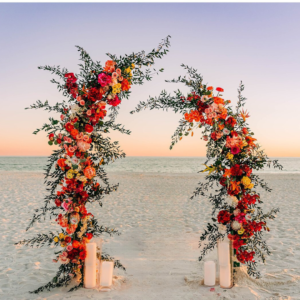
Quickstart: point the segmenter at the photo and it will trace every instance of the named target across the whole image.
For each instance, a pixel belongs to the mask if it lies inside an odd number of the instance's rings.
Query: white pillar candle
[[[84,284],[85,288],[95,288],[96,286],[96,243],[89,243],[87,244],[86,245],[86,249],[87,253],[85,261],[84,280]]]
[[[223,267],[226,267],[230,265],[230,252],[229,241],[224,239],[224,241],[219,241],[218,244],[218,249],[219,265]]]
[[[204,285],[209,286],[213,286],[215,285],[216,271],[216,266],[214,261],[207,261],[205,262],[204,263]]]
[[[101,264],[100,285],[102,287],[110,287],[112,284],[113,270],[114,266],[114,262],[112,261],[102,261]]]
[[[231,288],[232,285],[231,280],[231,268],[230,263],[228,266],[224,267],[220,266],[220,287],[223,288]]]

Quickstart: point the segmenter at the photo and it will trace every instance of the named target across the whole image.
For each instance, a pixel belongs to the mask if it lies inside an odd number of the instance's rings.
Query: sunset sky
[[[256,137],[269,156],[300,156],[300,127],[299,123],[300,103],[300,4],[123,4],[113,3],[109,4],[0,4],[0,24],[1,54],[0,59],[1,105],[0,116],[1,132],[0,155],[48,155],[54,149],[48,145],[45,132],[35,136],[31,133],[44,123],[50,115],[43,111],[23,110],[38,99],[54,104],[63,99],[61,95],[50,81],[53,77],[50,73],[36,69],[40,65],[61,65],[76,73],[78,69],[78,54],[75,45],[83,46],[94,60],[106,61],[106,51],[120,55],[142,50],[151,51],[166,35],[172,35],[170,53],[157,63],[157,68],[164,68],[165,72],[142,86],[133,86],[130,99],[122,102],[118,121],[133,132],[130,136],[114,133],[110,134],[113,140],[119,140],[122,148],[130,156],[205,156],[206,151],[204,142],[200,140],[200,130],[192,137],[185,137],[171,152],[169,148],[171,137],[176,128],[181,116],[170,111],[145,111],[130,116],[129,112],[134,109],[138,102],[159,94],[163,88],[170,92],[182,87],[178,84],[164,83],[165,79],[172,79],[184,73],[179,64],[183,63],[198,69],[204,77],[204,82],[216,87],[225,88],[224,97],[231,100],[235,104],[237,100],[237,88],[241,79],[246,86],[244,94],[248,99],[246,107],[250,113],[249,123]]]

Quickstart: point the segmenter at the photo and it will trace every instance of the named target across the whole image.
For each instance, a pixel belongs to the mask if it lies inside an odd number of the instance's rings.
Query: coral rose
[[[96,174],[96,172],[94,168],[90,166],[89,166],[84,169],[84,173],[85,177],[87,177],[89,179],[93,178]]]

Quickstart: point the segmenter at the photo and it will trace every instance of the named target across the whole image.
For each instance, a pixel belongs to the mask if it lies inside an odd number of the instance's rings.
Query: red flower
[[[232,117],[230,117],[225,121],[225,125],[231,125],[229,126],[234,127],[236,124],[236,119]]]
[[[57,207],[60,207],[61,205],[61,201],[59,199],[55,199],[55,203]]]
[[[217,86],[216,91],[220,92],[224,92],[224,89],[219,87],[218,88]]]
[[[63,76],[66,78],[67,78],[67,82],[70,83],[74,83],[78,80],[77,79],[74,75],[74,73],[67,73]]]
[[[230,222],[231,215],[228,211],[224,210],[220,211],[217,218],[218,218],[218,222],[224,224],[228,224],[226,223]]]
[[[108,104],[114,106],[118,106],[121,102],[121,101],[117,95],[113,98],[115,99],[109,99],[107,102]]]
[[[210,86],[208,87],[207,88],[208,92],[209,91],[213,90],[213,88],[214,87]]]
[[[53,141],[54,139],[54,134],[52,133],[50,134],[49,135],[49,140]]]
[[[100,93],[99,89],[98,89],[94,87],[91,88],[90,88],[88,92],[87,97],[90,101],[94,102],[98,100],[101,100],[103,95],[101,94],[103,93]]]
[[[246,134],[244,135],[248,134],[248,132],[247,128],[244,127],[242,130],[243,134]]]
[[[71,242],[71,237],[67,236],[64,238],[64,239],[67,244]]]
[[[61,144],[62,140],[58,138],[57,141],[58,144]]]
[[[238,240],[234,240],[233,243],[233,248],[236,249],[240,248],[241,246],[246,245],[246,242],[244,240],[240,239]]]
[[[235,164],[234,166],[230,168],[230,172],[232,176],[236,177],[237,176],[241,176],[243,175],[243,171],[239,164]]]
[[[248,177],[251,175],[252,171],[252,169],[247,165],[243,165],[242,168],[244,172],[245,172]]]
[[[211,133],[211,137],[215,142],[217,140],[216,133],[217,132],[213,132]]]
[[[226,186],[226,177],[222,177],[220,181],[220,183],[222,186]]]
[[[68,121],[65,125],[65,129],[69,132],[71,132],[72,129],[74,129],[74,126],[69,122]]]
[[[93,126],[92,125],[86,124],[85,127],[85,131],[89,133],[91,133],[93,130]]]
[[[83,260],[86,258],[86,254],[87,254],[86,250],[84,250],[79,253],[79,257],[82,261]]]
[[[93,235],[92,233],[87,233],[86,236],[89,240],[92,239]]]

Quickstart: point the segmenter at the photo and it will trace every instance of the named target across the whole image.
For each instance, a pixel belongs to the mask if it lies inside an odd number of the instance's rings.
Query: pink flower
[[[223,136],[223,133],[221,132],[217,132],[216,134],[216,138],[219,139]]]
[[[64,141],[68,142],[66,141],[68,141],[68,137],[66,136],[64,136]]]
[[[69,147],[68,151],[72,153],[75,152],[75,151],[74,147]]]
[[[119,75],[121,75],[121,69],[117,68],[119,69],[116,69],[116,73]]]
[[[107,85],[111,82],[111,76],[108,75],[104,73],[100,73],[98,76],[98,80],[99,84],[103,87]]]
[[[64,149],[67,150],[68,148],[68,147],[65,143],[64,145]]]
[[[122,77],[124,76],[119,76],[118,80],[121,82],[121,80],[122,82],[124,78]]]
[[[61,115],[60,117],[62,121],[64,120],[65,116],[66,115]]]
[[[82,97],[81,96],[77,96],[77,100],[79,103],[82,99]]]
[[[70,206],[72,203],[73,202],[69,199],[68,199],[64,201],[61,206],[67,211],[69,210]]]
[[[202,102],[206,102],[209,98],[207,95],[203,95],[202,97],[201,95],[201,100]]]
[[[72,245],[68,245],[66,248],[68,252],[72,250],[73,249]]]
[[[89,116],[91,116],[92,113],[91,110],[89,110],[85,113]]]
[[[62,134],[60,132],[58,135],[59,140],[60,139],[62,139]]]
[[[65,257],[69,256],[68,255],[67,252],[64,251],[61,255]]]
[[[243,223],[243,222],[245,219],[245,213],[241,213],[235,217],[235,220],[239,222],[239,223]]]
[[[83,137],[83,141],[88,142],[89,140],[89,139],[88,135],[84,135]]]
[[[235,146],[230,149],[232,150],[230,150],[233,155],[238,154],[240,151],[239,147]]]
[[[83,137],[83,133],[81,132],[78,134],[77,134],[76,138],[77,140],[81,140]]]
[[[80,151],[85,152],[89,150],[90,146],[90,144],[85,142],[81,140],[80,139],[77,143],[78,148]]]
[[[84,106],[85,105],[85,101],[83,100],[81,100],[80,103],[80,105]]]
[[[206,135],[203,136],[204,141],[208,141],[208,136]]]
[[[227,148],[231,148],[237,145],[239,141],[238,137],[235,136],[231,138],[230,136],[227,136],[226,141],[226,146]]]
[[[118,77],[118,74],[115,72],[112,73],[112,78],[115,79]]]

